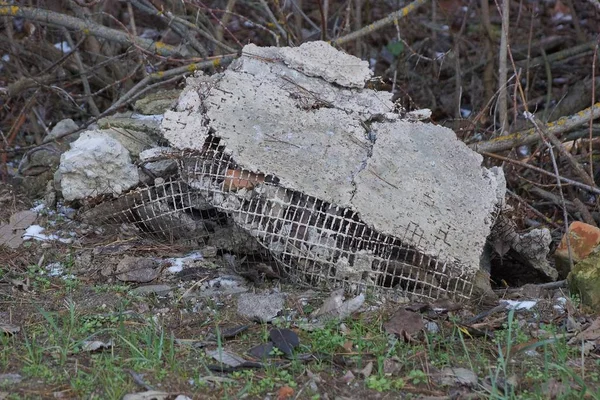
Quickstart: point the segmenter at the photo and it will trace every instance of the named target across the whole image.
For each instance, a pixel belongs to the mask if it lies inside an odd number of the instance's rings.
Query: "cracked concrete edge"
[[[478,213],[477,220],[470,224],[458,217],[465,214],[458,213],[453,220],[457,225],[445,230],[437,225],[431,232],[422,232],[430,242],[446,242],[448,237],[464,238],[467,233],[475,233],[474,238],[463,243],[457,238],[458,247],[449,254],[471,266],[478,266],[480,254],[493,221],[490,215],[503,198],[504,178],[501,170],[487,170],[481,166],[482,156],[469,150],[450,130],[430,124],[403,121],[394,113],[390,94],[362,89],[351,89],[329,84],[318,78],[306,75],[282,62],[282,56],[276,48],[262,48],[261,57],[241,57],[225,73],[188,81],[188,94],[182,95],[183,103],[179,113],[167,113],[163,122],[165,136],[175,147],[200,149],[210,130],[215,132],[237,163],[254,172],[277,175],[283,185],[337,205],[359,211],[365,222],[382,232],[400,236],[398,229],[413,225],[430,227],[436,223],[432,216],[410,207],[422,204],[424,198],[441,192],[435,168],[426,176],[427,165],[422,160],[438,160],[437,156],[451,156],[446,165],[437,166],[440,170],[451,169],[450,203],[433,204],[427,205],[433,214],[442,206],[442,214],[448,216],[457,207]],[[374,180],[384,182],[387,170],[394,170],[401,180],[383,184],[401,192],[411,192],[403,201],[407,210],[398,210],[393,202],[382,207],[374,205],[371,186]],[[471,182],[464,191],[477,199],[473,208],[468,196],[455,196],[462,181]],[[401,154],[405,158],[400,161],[401,167],[414,164],[416,168],[397,171],[394,159]],[[379,215],[371,209],[391,208],[392,215]],[[374,147],[368,138],[373,131],[378,138]],[[360,200],[356,197],[360,183],[365,187]],[[415,160],[407,150],[422,153]],[[412,211],[423,214],[414,222]],[[429,142],[418,142],[421,136],[428,136]],[[425,193],[426,188],[432,188],[435,193]],[[373,168],[379,177],[370,176]],[[437,253],[440,248],[434,248],[429,253]],[[397,145],[400,138],[404,147]],[[469,164],[463,168],[459,162]]]

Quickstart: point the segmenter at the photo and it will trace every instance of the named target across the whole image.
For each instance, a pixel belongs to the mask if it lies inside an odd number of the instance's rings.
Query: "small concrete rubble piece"
[[[129,152],[119,141],[102,131],[88,131],[81,134],[80,138],[71,144],[71,149],[62,154],[56,180],[60,185],[64,199],[68,201],[104,194],[119,195],[140,182],[137,167],[132,164]]]
[[[468,298],[486,240],[504,200],[505,182],[501,169],[482,167],[482,157],[458,140],[450,129],[418,121],[405,115],[391,100],[392,94],[363,88],[372,75],[366,62],[337,50],[323,42],[311,42],[295,48],[245,46],[241,56],[224,73],[189,78],[175,111],[167,111],[162,122],[163,134],[173,148],[180,149],[179,168],[181,179],[204,196],[209,203],[260,242],[288,276],[312,286],[342,286],[356,290],[377,287],[407,292],[421,297],[434,298],[446,295]]]

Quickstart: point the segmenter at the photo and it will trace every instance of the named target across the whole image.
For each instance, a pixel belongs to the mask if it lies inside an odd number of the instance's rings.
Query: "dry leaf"
[[[395,335],[409,341],[418,333],[425,328],[421,315],[407,310],[403,308],[399,308],[392,316],[388,322],[384,323],[384,328],[387,333]]]
[[[285,400],[290,398],[293,397],[294,393],[294,389],[286,385],[286,386],[281,387],[278,391],[277,398],[277,400]]]
[[[28,227],[35,222],[37,215],[35,212],[28,210],[24,210],[11,215],[8,224],[0,226],[0,246],[5,245],[10,248],[15,249],[19,247],[23,242],[22,237]]]

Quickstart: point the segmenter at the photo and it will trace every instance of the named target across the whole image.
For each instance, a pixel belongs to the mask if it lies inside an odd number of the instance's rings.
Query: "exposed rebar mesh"
[[[140,230],[168,240],[190,239],[208,245],[219,236],[230,241],[230,249],[265,255],[274,261],[280,275],[295,283],[315,288],[332,289],[343,287],[353,292],[371,290],[424,299],[445,297],[468,299],[472,290],[472,270],[455,260],[450,260],[442,255],[432,256],[426,255],[423,250],[432,248],[423,237],[421,229],[412,223],[395,236],[383,234],[369,227],[354,211],[282,186],[277,177],[253,173],[236,164],[216,137],[210,137],[202,151],[186,151],[166,156],[177,160],[180,176],[168,179],[156,178],[153,185],[137,189],[114,200],[105,202],[86,212],[84,218],[99,223],[134,223]],[[255,248],[249,242],[258,244]]]
[[[226,153],[216,138],[212,138],[201,152],[183,152],[179,159],[180,177],[192,188],[202,194],[208,203],[228,215],[232,222],[256,239],[277,263],[281,271],[294,282],[307,284],[313,287],[334,288],[342,286],[354,291],[374,288],[409,293],[423,298],[456,297],[469,297],[471,292],[471,276],[460,262],[442,262],[440,257],[430,257],[417,249],[429,248],[418,226],[410,224],[397,236],[385,235],[374,230],[364,223],[355,212],[280,185],[277,177],[253,173],[238,166]]]

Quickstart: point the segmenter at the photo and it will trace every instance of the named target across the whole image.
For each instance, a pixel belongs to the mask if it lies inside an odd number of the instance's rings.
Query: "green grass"
[[[12,336],[0,335],[0,373],[20,373],[25,380],[9,388],[0,388],[15,398],[39,398],[30,394],[58,388],[69,398],[104,399],[121,399],[125,394],[143,390],[134,380],[131,371],[141,376],[145,383],[156,389],[206,398],[263,398],[267,395],[275,396],[280,388],[287,386],[302,394],[300,398],[317,399],[327,393],[329,397],[352,394],[358,397],[371,397],[381,393],[394,397],[415,398],[419,393],[446,392],[450,389],[439,385],[431,372],[448,367],[461,367],[475,371],[480,381],[471,390],[483,399],[548,399],[547,382],[556,382],[566,390],[556,398],[567,399],[600,399],[599,361],[581,357],[581,348],[567,344],[563,329],[553,325],[539,325],[549,336],[538,339],[532,338],[523,319],[513,312],[509,312],[504,326],[494,331],[495,338],[473,338],[459,325],[458,320],[438,320],[439,333],[427,333],[410,343],[386,334],[382,326],[390,311],[374,311],[350,318],[342,323],[331,321],[323,328],[311,332],[296,329],[302,341],[296,353],[314,355],[308,363],[296,358],[287,360],[279,353],[274,353],[284,365],[235,371],[219,379],[205,366],[216,363],[206,356],[203,349],[177,344],[176,339],[182,337],[201,341],[220,324],[235,325],[241,323],[232,305],[212,300],[192,311],[194,306],[183,301],[170,304],[167,315],[131,313],[138,303],[146,302],[152,308],[165,307],[164,299],[131,298],[125,285],[98,285],[93,292],[119,295],[117,302],[108,308],[90,309],[72,300],[85,287],[82,283],[75,285],[59,278],[46,278],[33,266],[25,273],[38,283],[32,289],[47,301],[30,302],[19,333]],[[251,347],[267,341],[271,326],[254,324],[251,328],[234,339],[224,340],[217,330],[215,347],[242,355]],[[90,340],[112,341],[113,347],[97,352],[83,351],[83,343]],[[284,316],[273,325],[295,329],[295,321]],[[349,387],[341,378],[350,370],[355,378]],[[311,373],[321,379],[316,392],[308,377]],[[189,329],[179,319],[197,317]],[[370,364],[372,368],[368,377],[358,373]],[[390,360],[395,360],[396,369],[390,374]],[[316,308],[319,302],[308,306]]]

